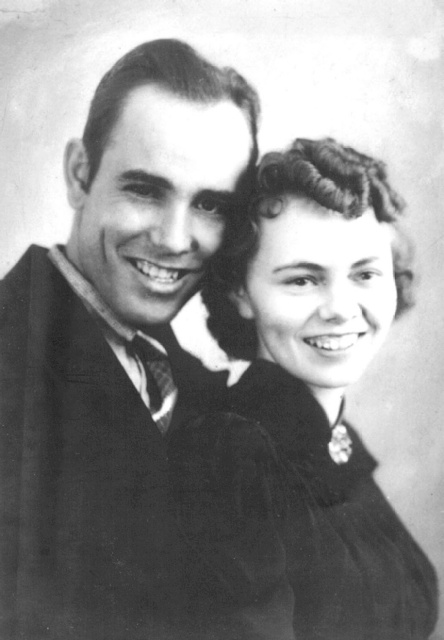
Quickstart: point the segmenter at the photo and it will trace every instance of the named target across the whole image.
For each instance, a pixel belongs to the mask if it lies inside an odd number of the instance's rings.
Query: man
[[[169,495],[166,439],[180,418],[201,410],[213,398],[209,373],[180,349],[168,324],[198,287],[208,261],[222,243],[225,228],[238,206],[257,155],[256,131],[257,101],[255,92],[234,70],[216,68],[183,43],[169,39],[143,44],[123,57],[103,78],[94,96],[82,140],[72,140],[66,147],[65,170],[69,202],[76,213],[68,245],[47,250],[32,246],[2,283],[0,304],[1,460],[2,469],[1,540],[2,546],[0,632],[1,639],[160,640],[187,636],[184,624],[189,586],[185,583],[187,555],[172,514]]]

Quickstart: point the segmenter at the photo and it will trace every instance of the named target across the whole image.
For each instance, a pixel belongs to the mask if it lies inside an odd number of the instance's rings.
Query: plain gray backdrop
[[[394,325],[387,344],[362,381],[348,396],[348,415],[381,465],[376,476],[386,495],[432,559],[444,585],[444,134],[444,0],[145,0],[0,0],[0,277],[5,273],[32,241],[46,246],[66,240],[72,217],[66,201],[62,167],[63,146],[70,137],[80,136],[93,90],[104,72],[126,51],[143,41],[161,37],[177,37],[188,41],[216,63],[233,65],[257,87],[262,100],[261,151],[284,146],[295,136],[316,137],[328,135],[387,161],[392,181],[408,202],[407,226],[416,243],[416,264],[418,272],[417,305],[410,315]],[[224,366],[223,357],[202,331],[204,321],[198,300],[193,301],[174,324],[181,340],[213,367]],[[435,637],[444,639],[444,614]]]

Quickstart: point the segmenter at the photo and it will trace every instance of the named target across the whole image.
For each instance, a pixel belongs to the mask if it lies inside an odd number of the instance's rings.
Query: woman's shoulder
[[[170,471],[174,496],[178,504],[196,505],[196,500],[200,500],[202,509],[208,508],[210,502],[219,506],[225,514],[235,518],[251,515],[267,517],[273,514],[280,515],[285,508],[285,484],[281,460],[271,437],[260,423],[231,412],[218,412],[205,414],[196,418],[180,429],[172,436],[169,448]]]

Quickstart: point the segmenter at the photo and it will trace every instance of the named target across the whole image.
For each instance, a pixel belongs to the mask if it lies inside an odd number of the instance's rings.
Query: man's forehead
[[[211,103],[201,103],[188,101],[156,86],[148,85],[133,90],[129,96],[111,135],[105,154],[111,153],[122,164],[122,171],[135,169],[164,174],[194,172],[203,180],[211,182],[225,175],[228,184],[244,170],[251,156],[252,140],[246,115],[235,104],[227,100]],[[214,186],[231,189],[231,184]]]
[[[210,133],[223,139],[225,135],[234,136],[239,134],[243,137],[251,138],[250,126],[247,115],[241,108],[232,101],[226,98],[209,102],[190,100],[155,84],[147,84],[135,88],[127,96],[122,105],[122,109],[110,137],[115,136],[121,126],[131,129],[144,126],[145,122],[149,122],[150,126],[156,129],[164,128],[171,131],[171,136],[192,135],[201,132],[201,138],[206,133]],[[183,127],[184,122],[187,126]]]

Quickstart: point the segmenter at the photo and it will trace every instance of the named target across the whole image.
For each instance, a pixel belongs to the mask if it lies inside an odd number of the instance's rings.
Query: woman
[[[198,539],[211,567],[224,565],[223,578],[232,590],[241,573],[250,592],[262,598],[285,578],[291,586],[293,635],[304,640],[400,640],[429,638],[436,621],[437,586],[433,568],[389,505],[371,476],[377,464],[344,417],[344,392],[363,372],[382,344],[394,319],[411,306],[409,252],[398,226],[404,202],[389,185],[384,164],[329,139],[318,141],[297,139],[286,152],[266,154],[259,167],[255,194],[246,223],[231,234],[206,283],[204,298],[209,310],[209,327],[228,355],[254,361],[230,392],[229,411],[236,415],[204,417],[179,436],[188,461],[181,465],[180,452],[172,456],[183,491],[175,493],[188,504],[181,523],[189,536],[194,521],[194,543]],[[249,528],[250,545],[233,542]],[[279,609],[282,616],[288,615],[288,607]],[[227,536],[217,534],[226,525]]]

